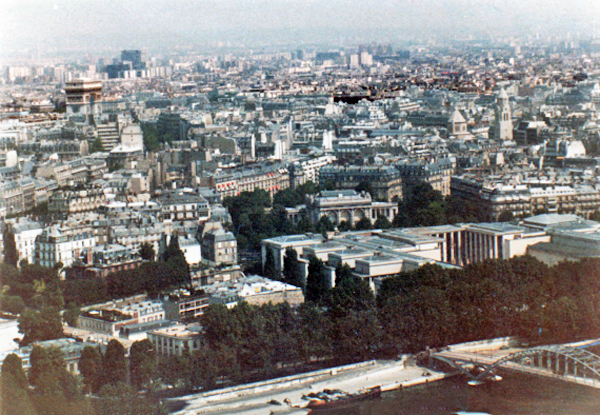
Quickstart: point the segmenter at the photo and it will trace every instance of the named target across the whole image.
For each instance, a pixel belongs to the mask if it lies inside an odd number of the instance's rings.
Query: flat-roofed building
[[[300,234],[302,235],[296,235],[282,236],[263,240],[261,244],[262,264],[264,265],[267,255],[267,251],[271,250],[274,258],[275,268],[280,273],[283,269],[283,259],[285,254],[285,250],[289,247],[297,251],[299,258],[303,253],[305,248],[320,244],[323,242],[323,238],[319,235],[305,234],[307,235]]]
[[[195,325],[184,325],[179,324],[147,332],[147,339],[153,344],[157,354],[163,356],[181,356],[185,354],[191,354],[195,351],[199,350],[202,344],[202,327]]]
[[[179,291],[179,292],[167,295],[163,301],[163,306],[165,309],[167,319],[179,321],[189,321],[195,319],[204,313],[204,311],[209,304],[209,296],[201,291],[197,292]]]
[[[239,301],[243,300],[252,305],[264,305],[269,303],[276,304],[285,302],[293,306],[298,306],[304,302],[304,296],[301,288],[281,282],[254,275],[249,276],[243,276],[234,281],[229,281],[224,283],[216,284],[206,288],[206,291],[209,296],[209,302],[215,304],[223,304],[232,309]]]
[[[165,311],[161,302],[153,301],[140,301],[126,304],[120,307],[108,305],[87,311],[82,312],[78,319],[78,327],[82,329],[105,334],[112,336],[117,336],[122,329],[128,325],[165,321]]]

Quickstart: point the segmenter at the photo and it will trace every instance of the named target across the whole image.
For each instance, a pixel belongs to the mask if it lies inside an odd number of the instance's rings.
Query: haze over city
[[[298,415],[350,408],[347,413],[430,415],[536,413],[598,414],[600,395],[600,39],[595,32],[600,0],[381,0],[205,0],[0,0],[0,412],[4,415],[188,415],[207,414]]]
[[[600,12],[600,2],[580,0],[521,1],[515,0],[445,0],[365,1],[263,0],[259,1],[227,0],[190,1],[184,0],[165,1],[137,0],[122,2],[103,0],[88,0],[74,1],[4,0],[0,20],[0,43],[2,56],[18,56],[21,51],[36,50],[41,56],[64,51],[90,53],[140,46],[152,51],[162,51],[177,47],[212,47],[225,44],[248,47],[326,43],[337,45],[376,41],[397,43],[409,40],[468,38],[492,39],[498,37],[569,35],[574,38],[593,36],[595,25],[594,17]]]

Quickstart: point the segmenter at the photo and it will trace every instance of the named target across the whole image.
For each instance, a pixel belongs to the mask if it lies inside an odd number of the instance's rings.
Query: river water
[[[456,377],[424,385],[383,393],[380,399],[357,403],[352,407],[337,410],[319,411],[315,413],[322,415],[449,415],[459,411],[481,412],[498,415],[600,415],[600,390],[556,380],[527,375],[503,372],[503,380],[499,382],[487,382],[483,385],[475,387],[466,385],[467,379],[463,377]]]

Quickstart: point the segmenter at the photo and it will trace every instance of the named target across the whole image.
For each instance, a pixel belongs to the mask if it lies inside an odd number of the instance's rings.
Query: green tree
[[[163,259],[165,262],[174,257],[183,255],[183,253],[180,248],[179,244],[178,237],[176,234],[172,234],[169,243],[166,248],[164,253],[163,254]]]
[[[341,232],[351,231],[354,229],[352,224],[350,221],[342,220],[338,225],[338,230]]]
[[[509,210],[503,210],[500,214],[498,218],[498,222],[506,222],[510,221],[514,219],[514,214]]]
[[[122,344],[118,340],[112,339],[109,342],[102,360],[102,377],[105,384],[116,385],[126,381],[127,365],[125,357],[125,350]]]
[[[20,314],[25,307],[25,304],[21,297],[17,296],[11,296],[6,294],[2,294],[0,298],[0,305],[2,309],[6,311],[15,315]]]
[[[191,388],[191,360],[189,354],[185,354],[181,356],[175,355],[159,357],[157,364],[157,372],[163,383],[177,387]]]
[[[65,360],[65,354],[61,348],[52,346],[47,349],[48,356],[53,366],[54,372],[58,374],[59,382],[62,394],[65,398],[70,399],[76,398],[79,393],[76,377],[68,372]]]
[[[265,262],[263,268],[263,277],[271,279],[278,280],[278,273],[275,266],[275,262],[274,255],[271,249],[267,248]]]
[[[310,181],[302,185],[295,187],[296,188],[291,187],[278,192],[274,196],[273,201],[273,205],[277,204],[282,205],[286,207],[294,207],[299,205],[305,203],[306,195],[314,194],[318,191],[318,187],[314,183]]]
[[[307,278],[306,283],[305,297],[308,302],[320,303],[330,287],[325,267],[322,261],[315,256],[312,256],[309,261]]]
[[[140,125],[142,129],[143,139],[143,143],[146,150],[150,152],[153,152],[159,149],[161,142],[159,138],[159,134],[155,124],[147,123],[141,123]]]
[[[342,317],[351,310],[360,311],[373,311],[375,303],[375,297],[367,282],[363,279],[354,275],[348,264],[344,264],[336,266],[336,285],[328,293],[326,302],[332,313]]]
[[[141,245],[140,252],[140,257],[144,260],[148,260],[152,261],[155,259],[155,255],[156,255],[152,244],[150,243],[144,243]]]
[[[385,215],[379,215],[376,220],[373,226],[374,229],[388,229],[392,227],[392,223],[389,220]]]
[[[425,182],[421,182],[411,187],[404,201],[399,202],[399,211],[394,220],[394,225],[400,227],[433,226],[446,223],[446,203],[440,191],[434,190],[430,184]]]
[[[18,322],[19,332],[24,335],[20,343],[22,346],[27,345],[34,341],[41,341],[57,339],[63,337],[63,329],[61,315],[57,308],[49,307],[42,307],[41,310],[25,309],[18,318]]]
[[[218,380],[230,380],[234,381],[238,379],[240,375],[239,370],[238,354],[236,350],[225,344],[221,344],[210,349],[202,348],[195,353],[192,359],[192,383],[195,387],[200,386],[205,390],[210,390],[216,388]]]
[[[61,390],[61,372],[56,366],[56,362],[53,362],[48,351],[45,347],[38,346],[34,346],[30,355],[30,361],[31,367],[29,371],[29,380],[31,385],[35,387],[36,393],[41,394],[58,394]]]
[[[156,355],[153,344],[147,339],[134,342],[130,349],[130,356],[129,360],[130,366],[130,378],[132,383],[136,390],[140,390],[148,382],[153,379],[156,373]]]
[[[589,219],[593,221],[600,221],[600,210],[596,210],[589,215]]]
[[[302,288],[304,285],[303,280],[302,265],[298,258],[298,254],[296,250],[290,247],[286,248],[286,249],[283,261],[283,268],[284,282]]]
[[[373,226],[371,221],[368,217],[364,217],[358,221],[355,226],[356,230],[368,230],[373,228]]]
[[[319,232],[330,232],[334,230],[335,229],[335,225],[331,220],[330,218],[326,216],[322,216],[319,220],[316,225],[316,231]]]
[[[22,361],[15,353],[8,354],[2,363],[0,378],[0,412],[4,415],[34,415],[35,413],[32,403],[28,394],[28,382],[22,367]]]
[[[172,235],[169,243],[163,255],[164,261],[170,271],[169,273],[170,277],[167,283],[168,286],[189,285],[191,284],[189,264],[187,262],[184,254],[179,245],[178,236],[176,235]]]
[[[80,307],[75,303],[70,303],[67,308],[63,313],[63,319],[69,326],[73,327],[77,327],[79,315],[80,315],[81,311]]]
[[[152,401],[147,398],[139,397],[130,385],[122,382],[115,384],[107,384],[102,387],[98,394],[103,399],[99,401],[97,411],[98,415],[165,415],[169,412],[159,405],[157,409],[157,403]]]
[[[82,351],[79,363],[80,372],[82,376],[86,391],[92,393],[98,391],[102,385],[102,356],[97,347],[90,346],[86,346]]]
[[[369,193],[374,199],[374,193],[371,182],[366,181],[364,182],[360,182],[355,189],[358,192],[365,192]]]
[[[366,311],[359,312],[352,310],[342,318],[335,319],[331,327],[332,333],[330,337],[336,340],[333,343],[334,354],[339,362],[363,361],[368,359],[379,344],[381,333],[380,326],[376,314]]]
[[[4,248],[3,251],[4,258],[4,262],[13,266],[17,267],[19,255],[16,247],[15,236],[13,232],[12,232],[6,227],[3,233]]]
[[[333,323],[331,320],[320,307],[313,303],[305,303],[299,308],[298,312],[300,319],[301,325],[299,338],[301,338],[299,355],[307,362],[316,359],[327,359],[332,357],[332,345],[336,340],[331,337],[332,333],[331,327]]]
[[[97,136],[94,140],[90,146],[89,145],[89,150],[90,154],[91,154],[98,152],[102,152],[106,150],[105,149],[103,145],[101,137]]]

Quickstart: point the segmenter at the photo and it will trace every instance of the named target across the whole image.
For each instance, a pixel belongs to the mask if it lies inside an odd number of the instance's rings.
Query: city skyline
[[[582,0],[568,2],[563,0],[518,2],[514,0],[434,0],[393,2],[389,1],[322,1],[274,0],[252,1],[233,0],[219,1],[188,1],[176,0],[168,3],[149,0],[136,0],[128,2],[113,2],[106,0],[72,2],[65,0],[49,2],[4,0],[5,12],[0,22],[0,50],[3,56],[35,49],[41,55],[71,51],[94,53],[138,47],[154,51],[167,50],[174,46],[194,48],[210,48],[222,45],[253,47],[326,43],[339,45],[378,41],[398,43],[408,39],[482,38],[487,39],[550,36],[592,37],[595,31],[594,15],[600,12],[600,3],[590,4]]]

